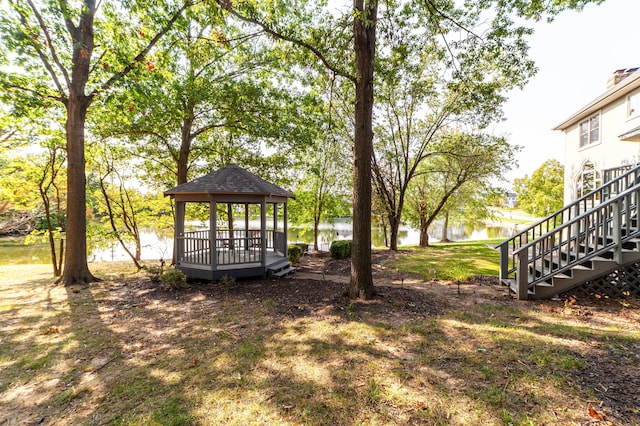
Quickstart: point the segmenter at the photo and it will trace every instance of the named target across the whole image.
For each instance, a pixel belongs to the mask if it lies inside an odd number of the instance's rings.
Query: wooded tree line
[[[2,149],[17,141],[42,145],[47,154],[39,158],[39,178],[26,178],[38,186],[46,217],[66,218],[48,229],[64,230],[66,245],[61,281],[68,284],[94,280],[87,266],[87,213],[97,214],[101,202],[114,235],[136,236],[136,205],[146,205],[130,184],[135,179],[157,192],[233,162],[297,192],[299,201],[290,210],[295,219],[316,224],[324,217],[352,210],[354,228],[350,296],[367,298],[373,294],[370,265],[372,212],[380,216],[389,229],[389,246],[396,250],[398,226],[403,219],[427,227],[438,215],[451,215],[495,192],[492,182],[513,165],[514,148],[501,137],[484,132],[489,124],[500,119],[506,91],[524,85],[536,68],[527,57],[526,37],[532,32],[531,25],[543,16],[552,17],[565,8],[579,8],[590,1],[469,0],[463,4],[446,0],[414,0],[398,1],[354,0],[353,5],[300,0],[284,1],[176,0],[97,3],[93,0],[9,0],[0,19],[0,84],[2,88]],[[23,163],[13,176],[2,175],[14,188],[29,167]],[[0,204],[18,206],[18,195],[4,190]]]

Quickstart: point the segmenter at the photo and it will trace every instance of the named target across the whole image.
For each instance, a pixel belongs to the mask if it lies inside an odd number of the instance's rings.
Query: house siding
[[[630,119],[627,116],[627,93],[602,108],[600,112],[600,141],[580,148],[580,123],[573,124],[565,129],[565,163],[564,186],[564,203],[568,204],[577,198],[577,182],[583,166],[587,161],[591,162],[599,173],[606,169],[618,167],[629,164],[640,162],[640,143],[620,140],[620,135],[640,125],[640,116],[636,116]],[[639,93],[640,89],[631,93]]]

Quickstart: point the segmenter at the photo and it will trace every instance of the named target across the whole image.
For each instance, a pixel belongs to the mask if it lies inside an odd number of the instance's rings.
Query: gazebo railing
[[[178,246],[177,259],[179,263],[190,263],[200,265],[210,265],[210,244],[209,231],[194,231],[192,232],[186,232],[182,235],[178,236],[177,241]]]
[[[237,229],[231,230],[224,229],[216,231],[215,246],[216,266],[238,265],[262,262],[262,239],[260,230],[251,230]],[[211,240],[209,230],[186,232],[177,238],[178,246],[178,262],[204,266],[213,266],[210,247]],[[278,231],[266,230],[266,248],[286,253],[286,243],[284,233]]]

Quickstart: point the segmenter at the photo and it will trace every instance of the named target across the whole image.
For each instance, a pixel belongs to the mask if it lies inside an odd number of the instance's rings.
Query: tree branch
[[[42,98],[46,98],[58,101],[65,104],[67,100],[67,96],[59,96],[47,95],[43,93],[33,89],[19,85],[15,84],[9,84],[5,87],[17,89],[24,92],[28,92],[38,97]],[[64,93],[61,94],[64,95]]]
[[[68,88],[70,85],[70,81],[69,76],[66,70],[62,65],[57,55],[47,28],[39,12],[31,0],[27,1],[36,18],[39,27],[45,36],[47,44],[53,60],[64,76]],[[64,90],[62,85],[59,80],[57,75],[47,57],[40,47],[37,42],[31,39],[28,34],[24,33],[29,39],[32,46],[34,48],[45,68],[52,78],[57,89],[60,93],[62,98],[64,98]],[[22,22],[25,28],[29,27],[26,16],[20,11],[18,11]]]
[[[306,42],[293,37],[284,35],[269,27],[256,19],[245,16],[236,11],[232,6],[230,1],[215,0],[218,5],[223,9],[227,11],[232,15],[242,21],[258,26],[266,33],[277,39],[289,42],[310,51],[316,58],[320,60],[325,67],[336,74],[341,76],[351,81],[355,84],[356,82],[356,76],[351,75],[330,62],[320,50],[314,46]]]
[[[175,13],[160,31],[153,37],[145,48],[141,50],[131,62],[127,66],[107,80],[102,86],[94,90],[89,96],[91,98],[95,97],[98,93],[106,90],[134,69],[136,63],[141,62],[149,52],[157,43],[171,28],[185,10],[196,3],[192,0],[187,0]]]

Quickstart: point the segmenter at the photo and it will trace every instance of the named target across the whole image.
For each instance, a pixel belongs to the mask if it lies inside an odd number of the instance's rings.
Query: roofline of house
[[[638,70],[617,84],[589,103],[584,107],[553,128],[553,130],[565,130],[569,127],[587,118],[615,100],[623,96],[640,87],[640,70]]]

